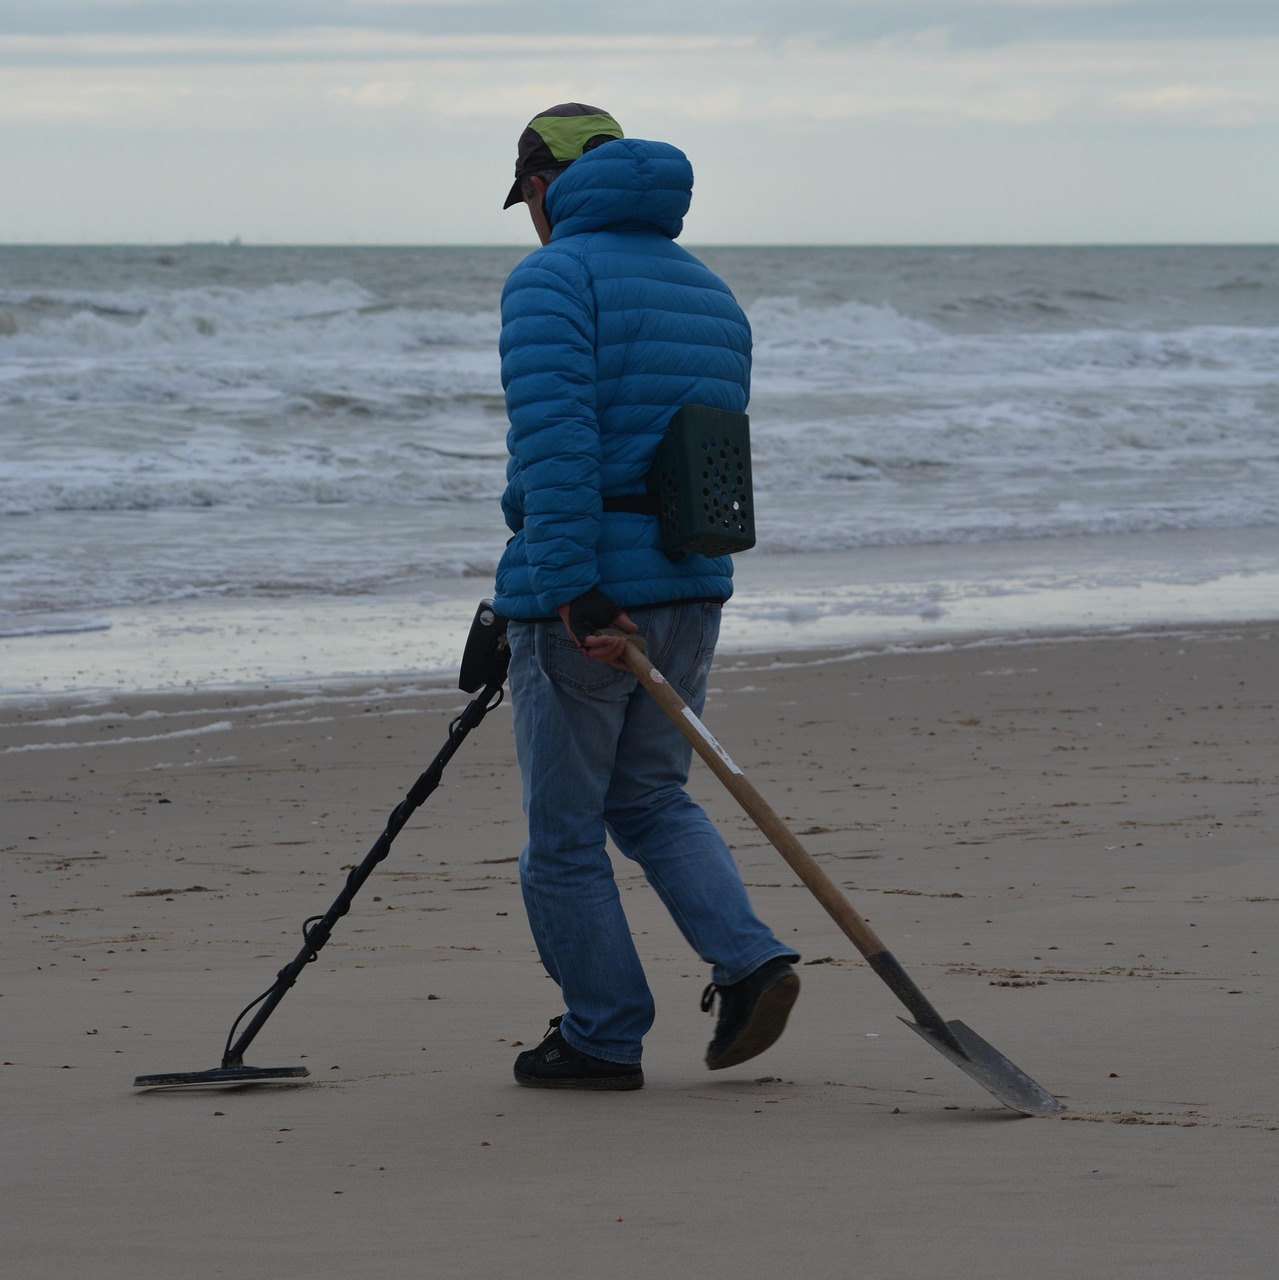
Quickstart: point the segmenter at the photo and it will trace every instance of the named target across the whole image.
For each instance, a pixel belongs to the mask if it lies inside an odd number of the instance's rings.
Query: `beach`
[[[960,1018],[1065,1103],[1059,1116],[1019,1119],[896,1020],[902,1008],[706,769],[695,762],[690,786],[730,840],[760,914],[803,955],[801,997],[783,1040],[745,1066],[711,1075],[701,1063],[712,1025],[697,1004],[708,975],[630,866],[617,873],[658,1006],[641,1093],[596,1095],[518,1089],[510,1063],[561,1008],[533,953],[515,875],[523,823],[506,705],[473,733],[246,1056],[256,1066],[307,1066],[308,1080],[234,1090],[135,1091],[135,1075],[217,1067],[231,1022],[302,946],[302,920],[324,912],[467,702],[451,673],[25,697],[0,711],[8,923],[3,938],[5,1272],[16,1277],[319,1277],[654,1276],[1081,1277],[1269,1277],[1276,1249],[1279,872],[1279,736],[1275,732],[1276,624],[1243,620],[1012,633],[989,629],[814,647],[730,648],[716,665],[705,722],[947,1018]]]
[[[533,951],[516,877],[524,824],[506,704],[475,730],[244,1054],[248,1064],[311,1074],[243,1089],[140,1090],[134,1077],[218,1068],[238,1017],[294,958],[467,705],[456,678],[468,626],[502,552],[506,417],[497,360],[501,284],[524,247],[0,246],[0,526],[0,846],[9,921],[0,936],[5,1274],[18,1280],[256,1278],[729,1277],[1262,1280],[1276,1255],[1279,752],[1275,707],[1279,582],[1275,246],[712,248],[705,257],[741,300],[754,330],[750,431],[759,547],[737,558],[705,722],[945,1017],[962,1021],[1064,1103],[1060,1114],[1020,1119],[897,1020],[906,1011],[703,765],[689,783],[730,841],[761,916],[802,954],[800,1000],[783,1040],[742,1067],[707,1073],[706,973],[633,867],[616,868],[658,1008],[639,1093],[612,1095],[518,1089],[510,1066],[562,1008]]]

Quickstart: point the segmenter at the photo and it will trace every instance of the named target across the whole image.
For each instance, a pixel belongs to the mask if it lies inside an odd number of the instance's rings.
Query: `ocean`
[[[507,533],[500,519],[505,423],[496,352],[499,288],[524,248],[189,247],[0,247],[0,694],[9,699],[203,686],[315,682],[441,673],[456,666],[474,604],[485,594]],[[1087,248],[713,248],[698,252],[733,287],[756,335],[751,420],[759,547],[737,559],[739,592],[725,618],[724,649],[947,641],[955,636],[1279,617],[1279,246]]]

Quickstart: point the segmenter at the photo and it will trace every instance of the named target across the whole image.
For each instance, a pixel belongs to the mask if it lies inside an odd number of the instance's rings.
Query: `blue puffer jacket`
[[[644,493],[646,473],[669,420],[680,405],[693,402],[742,413],[749,396],[750,336],[748,321],[723,281],[675,243],[691,200],[692,169],[683,153],[668,144],[625,138],[606,143],[575,161],[548,189],[545,208],[553,229],[551,243],[529,255],[510,275],[502,297],[502,377],[509,420],[507,485],[502,509],[513,536],[498,567],[496,608],[515,619],[552,618],[558,606],[597,586],[625,608],[695,598],[727,599],[732,592],[730,558],[693,555],[674,563],[662,553],[656,516],[602,510],[602,497]]]

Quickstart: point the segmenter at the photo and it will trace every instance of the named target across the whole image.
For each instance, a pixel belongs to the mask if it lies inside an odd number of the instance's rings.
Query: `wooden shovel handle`
[[[628,635],[623,660],[699,755],[721,781],[849,939],[868,960],[886,953],[884,944],[733,761],[642,651],[640,638]]]

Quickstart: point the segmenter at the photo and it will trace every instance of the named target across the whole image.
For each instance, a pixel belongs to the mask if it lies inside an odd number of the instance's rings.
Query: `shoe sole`
[[[642,1073],[609,1077],[573,1077],[557,1079],[529,1076],[516,1071],[515,1076],[516,1083],[523,1087],[557,1089],[570,1089],[592,1091],[633,1091],[643,1087],[644,1081]]]
[[[738,1035],[724,1050],[713,1056],[709,1049],[706,1056],[706,1065],[711,1070],[719,1070],[739,1064],[761,1054],[778,1040],[784,1031],[789,1014],[797,999],[800,986],[798,975],[792,972],[781,975],[761,992],[748,1020]]]

